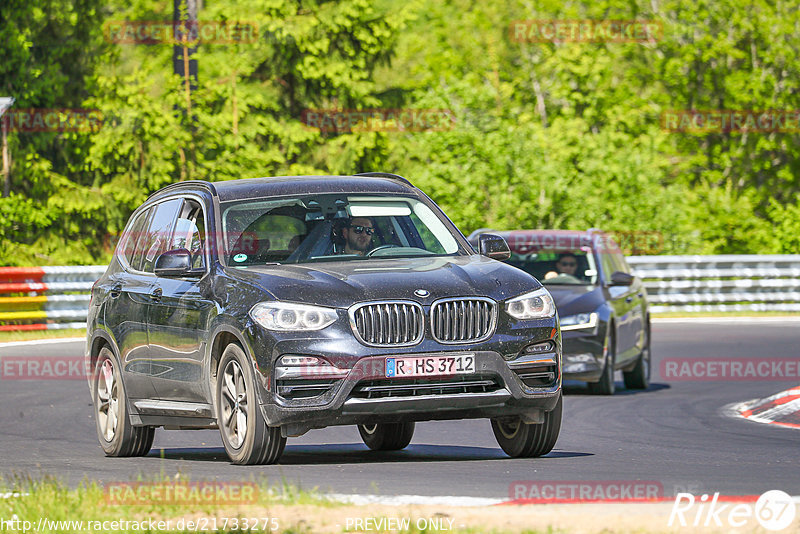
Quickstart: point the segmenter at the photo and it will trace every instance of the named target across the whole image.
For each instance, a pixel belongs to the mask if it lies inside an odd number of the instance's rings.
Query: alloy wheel
[[[241,368],[236,361],[232,360],[227,365],[223,373],[224,384],[222,388],[223,398],[222,410],[223,414],[223,426],[228,440],[232,447],[237,449],[241,447],[247,437],[247,419],[248,415],[247,388]]]

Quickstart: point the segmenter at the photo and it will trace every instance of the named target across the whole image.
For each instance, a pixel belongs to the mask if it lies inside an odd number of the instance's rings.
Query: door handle
[[[631,296],[630,296],[625,299],[626,304],[627,303],[631,303],[633,301],[633,297]]]
[[[151,293],[151,301],[157,303],[161,301],[162,295],[163,293],[161,288],[155,288]]]
[[[121,283],[117,283],[111,288],[110,293],[109,292],[111,298],[114,299],[118,298],[121,294],[122,290],[122,285]]]

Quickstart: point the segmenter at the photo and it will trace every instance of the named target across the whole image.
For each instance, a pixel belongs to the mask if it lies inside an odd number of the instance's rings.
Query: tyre
[[[545,413],[545,421],[541,424],[525,424],[520,418],[513,421],[492,420],[492,428],[497,441],[504,452],[513,458],[534,457],[539,457],[548,453],[553,449],[559,436],[563,409],[563,398],[560,394],[554,410]]]
[[[277,462],[283,451],[287,440],[282,435],[279,427],[271,427],[267,425],[257,401],[253,368],[241,347],[235,344],[229,344],[223,352],[216,377],[216,404],[218,425],[225,450],[232,462],[239,465],[270,464]]]
[[[368,425],[358,425],[358,429],[363,441],[370,449],[378,451],[388,451],[401,450],[408,446],[413,436],[415,425],[414,421],[404,423],[387,423]]]
[[[587,383],[590,393],[598,395],[613,395],[615,392],[615,384],[614,380],[615,368],[615,339],[613,331],[613,324],[609,323],[609,333],[606,337],[605,347],[606,351],[606,361],[599,381],[595,383]]]
[[[624,384],[627,389],[647,389],[650,381],[651,358],[650,347],[650,327],[648,322],[646,329],[646,340],[644,348],[635,366],[631,371],[623,372]]]
[[[112,351],[106,346],[100,350],[94,372],[92,389],[98,438],[101,446],[107,456],[118,457],[145,456],[151,448],[154,437],[155,428],[147,426],[133,426],[130,422],[126,393],[121,377],[120,367]]]

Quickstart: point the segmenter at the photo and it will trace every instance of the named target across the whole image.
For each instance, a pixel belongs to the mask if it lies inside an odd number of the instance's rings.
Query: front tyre
[[[491,421],[493,431],[497,441],[504,452],[513,458],[534,457],[540,457],[550,452],[554,447],[559,436],[563,409],[563,398],[560,394],[556,406],[552,411],[545,413],[545,421],[541,424],[527,424],[518,418],[512,421],[496,420]]]
[[[403,423],[387,423],[367,425],[358,425],[358,429],[363,441],[370,449],[378,451],[388,451],[401,450],[408,446],[413,436],[415,426],[415,422],[407,422]]]
[[[127,398],[118,363],[112,351],[107,347],[103,347],[99,353],[93,376],[93,396],[97,432],[100,444],[106,455],[114,457],[130,457],[147,455],[152,446],[155,428],[147,426],[131,426],[128,410]]]
[[[644,348],[641,353],[634,368],[627,372],[623,372],[624,384],[627,389],[647,389],[650,381],[651,365],[650,340],[649,322],[646,331],[646,340]]]
[[[614,379],[615,371],[615,338],[613,328],[613,324],[609,323],[609,333],[605,339],[605,350],[606,354],[605,363],[601,376],[598,382],[594,383],[588,383],[588,388],[590,393],[598,395],[614,395],[615,391],[615,383]]]
[[[238,465],[271,464],[277,462],[283,452],[287,439],[281,436],[280,427],[268,427],[257,401],[252,365],[248,365],[248,359],[240,346],[230,343],[222,354],[217,374],[216,395],[217,421],[226,452],[233,463]]]

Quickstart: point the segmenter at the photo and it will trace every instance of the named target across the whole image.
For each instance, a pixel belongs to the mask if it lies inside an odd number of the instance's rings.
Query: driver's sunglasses
[[[361,234],[365,232],[366,232],[367,235],[372,235],[376,232],[374,227],[369,227],[358,225],[354,226],[352,225],[348,228],[352,228],[355,233],[357,234]]]
[[[566,267],[573,267],[577,266],[577,263],[575,262],[560,262],[559,265]]]

